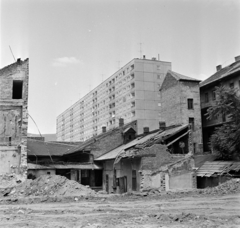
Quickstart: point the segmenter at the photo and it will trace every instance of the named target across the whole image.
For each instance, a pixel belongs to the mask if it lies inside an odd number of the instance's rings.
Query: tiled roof
[[[169,74],[175,78],[176,80],[181,81],[181,80],[186,81],[190,81],[198,82],[202,81],[194,78],[193,78],[183,75],[180,74],[172,71],[170,70],[166,73]]]
[[[203,87],[214,82],[224,78],[231,75],[236,72],[239,72],[240,70],[240,61],[237,61],[225,67],[218,71],[208,78],[202,82],[200,83],[200,87]]]
[[[65,152],[71,149],[76,146],[70,145],[62,144],[60,144],[56,142],[47,142],[36,140],[28,139],[27,142],[27,149],[28,155],[37,156],[50,156],[48,155],[55,156],[62,156],[64,153]]]
[[[240,162],[230,161],[207,161],[199,168],[197,172],[197,176],[204,177],[210,177],[214,175],[222,175],[226,173],[227,173],[232,170],[239,171],[240,169]]]

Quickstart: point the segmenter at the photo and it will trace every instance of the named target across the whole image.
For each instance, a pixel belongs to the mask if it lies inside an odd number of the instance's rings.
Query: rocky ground
[[[34,182],[26,183],[20,187],[13,188],[0,198],[0,227],[8,228],[17,227],[50,227],[63,228],[68,227],[85,228],[89,227],[108,228],[115,227],[119,228],[158,227],[171,227],[175,228],[182,227],[210,228],[227,227],[236,228],[240,227],[240,201],[239,180],[233,180],[215,188],[186,192],[180,192],[163,194],[156,190],[150,190],[143,193],[117,195],[93,194],[90,189],[80,187],[74,183],[69,186],[76,186],[72,190],[77,186],[78,193],[84,190],[85,194],[76,194],[75,190],[70,194],[63,194],[68,182],[62,180],[63,184],[44,185],[39,179]],[[42,187],[36,191],[36,184],[39,183]],[[55,194],[52,194],[52,188],[55,189]],[[28,193],[21,191],[28,189]],[[43,180],[45,184],[46,179]]]

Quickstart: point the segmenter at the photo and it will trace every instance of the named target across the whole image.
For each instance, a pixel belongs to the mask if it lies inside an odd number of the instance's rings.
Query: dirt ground
[[[6,228],[27,227],[41,228],[48,227],[64,228],[66,227],[85,228],[90,227],[97,228],[109,228],[113,227],[122,228],[133,228],[147,227],[151,228],[160,227],[190,227],[188,228],[197,227],[216,227],[230,227],[235,228],[240,227],[240,193],[236,194],[220,196],[210,196],[163,198],[159,196],[150,197],[152,196],[143,197],[133,195],[129,196],[97,197],[99,198],[78,197],[62,198],[30,198],[22,200],[10,199],[0,200],[0,227]]]

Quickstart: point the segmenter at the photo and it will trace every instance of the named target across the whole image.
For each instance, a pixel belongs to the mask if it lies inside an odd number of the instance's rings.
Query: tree
[[[217,118],[218,116],[222,116],[223,120],[227,117],[226,121],[221,126],[216,128],[213,134],[210,138],[210,144],[213,150],[219,154],[222,159],[240,159],[240,99],[239,95],[238,95],[240,91],[235,89],[228,89],[223,86],[219,86],[221,87],[216,87],[216,101],[207,111],[207,119]]]

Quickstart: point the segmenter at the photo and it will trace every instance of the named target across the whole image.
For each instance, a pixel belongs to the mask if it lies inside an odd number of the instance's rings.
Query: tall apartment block
[[[0,70],[0,175],[10,174],[12,175],[14,174],[19,175],[26,179],[27,176],[27,138],[28,116],[27,112],[28,102],[28,89],[29,67],[29,63],[28,59],[24,60],[18,59],[16,62],[1,69]]]
[[[148,59],[142,58],[144,59],[134,59],[128,63],[90,92],[70,107],[57,117],[57,141],[84,141],[98,134],[102,133],[102,127],[105,126],[107,130],[117,127],[120,118],[124,118],[124,123],[128,123],[137,119],[137,125],[136,127],[138,135],[142,133],[144,127],[149,127],[150,131],[158,128],[159,124],[160,110],[161,106],[160,99],[160,88],[163,80],[168,70],[171,70],[171,62],[158,61],[156,58]]]

